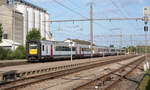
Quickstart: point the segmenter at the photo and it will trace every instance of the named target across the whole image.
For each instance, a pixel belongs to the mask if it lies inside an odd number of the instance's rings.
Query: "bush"
[[[25,59],[25,53],[26,55],[24,46],[18,46],[16,50],[14,51],[7,49],[1,48],[0,46],[0,60],[4,60],[9,59],[7,60],[18,59]]]
[[[18,59],[25,59],[25,53],[26,55],[24,46],[18,46],[14,53],[15,54],[15,58]]]
[[[3,60],[7,58],[7,54],[10,50],[5,49],[1,47],[0,48],[0,60]]]
[[[15,55],[13,51],[9,50],[7,54],[7,59],[10,60],[15,59]]]

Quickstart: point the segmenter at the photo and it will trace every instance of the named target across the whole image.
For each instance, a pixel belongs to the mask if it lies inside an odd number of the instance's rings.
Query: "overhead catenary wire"
[[[85,16],[78,12],[73,9],[72,9],[61,3],[56,0],[54,0],[56,3],[63,7],[76,14],[82,17],[83,18],[87,19],[89,18]],[[93,22],[99,26],[104,27],[102,28],[106,28],[106,27],[98,23]],[[74,22],[74,21],[73,20],[73,22]]]
[[[126,11],[124,11],[112,0],[110,0],[113,5],[121,12],[119,13],[123,13],[121,14],[126,18],[128,18],[129,17]],[[134,29],[133,25],[129,24],[133,29]]]
[[[133,20],[138,21],[139,20],[143,20],[143,18],[142,18],[136,17],[138,18],[99,18],[95,19],[97,18],[93,19],[93,21],[106,21],[119,20]],[[59,22],[73,22],[86,21],[90,21],[90,19],[66,19],[64,20],[56,20],[44,21],[45,22],[52,22],[50,23]]]
[[[125,18],[127,18],[127,16],[125,14],[116,3],[112,0],[110,0],[113,5],[120,11]]]
[[[84,16],[78,12],[73,9],[70,8],[61,3],[56,0],[52,0],[61,6],[65,8],[74,13],[75,13],[80,16],[84,18],[88,18]]]

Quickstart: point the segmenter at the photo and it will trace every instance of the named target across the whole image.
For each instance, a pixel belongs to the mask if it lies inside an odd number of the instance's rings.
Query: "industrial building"
[[[35,28],[39,29],[41,33],[41,37],[44,38],[44,36],[47,40],[51,40],[50,25],[50,23],[49,22],[45,22],[45,21],[49,21],[50,17],[50,16],[44,9],[30,3],[23,0],[15,0],[15,2],[16,10],[22,13],[24,19],[23,22],[24,23],[23,26],[24,36],[23,34],[24,38],[24,42],[25,42],[26,36],[29,31],[33,28]]]
[[[22,13],[18,12],[20,11],[15,11],[15,13],[12,9],[12,7],[7,4],[7,0],[1,0],[0,3],[0,19],[1,17],[0,22],[1,25],[2,23],[3,31],[3,39],[13,40],[10,42],[17,42],[21,44],[22,46],[23,44],[23,18]],[[15,18],[15,20],[13,23],[13,18]],[[2,43],[6,43],[5,41],[7,40],[3,40],[4,42]],[[13,32],[13,27],[14,29],[15,32]]]
[[[21,45],[25,45],[26,37],[27,33],[33,28],[37,28],[41,32],[41,36],[42,38],[46,38],[46,40],[53,40],[51,36],[50,29],[50,23],[44,21],[49,21],[50,17],[50,13],[49,15],[44,9],[30,3],[26,1],[22,0],[0,0],[0,15],[1,19],[0,20],[0,24],[2,24],[3,30],[3,39],[8,39],[21,44]],[[14,1],[14,3],[11,2]]]

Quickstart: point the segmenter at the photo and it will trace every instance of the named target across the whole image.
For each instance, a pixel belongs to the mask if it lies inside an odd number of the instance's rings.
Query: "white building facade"
[[[23,19],[23,41],[25,45],[26,37],[27,33],[33,28],[38,28],[36,29],[40,30],[41,36],[42,38],[46,38],[46,40],[52,40],[52,37],[50,31],[50,22],[45,22],[50,20],[50,14],[47,13],[46,10],[43,9],[30,3],[23,0],[15,0],[15,4],[16,10],[22,13],[24,21]]]

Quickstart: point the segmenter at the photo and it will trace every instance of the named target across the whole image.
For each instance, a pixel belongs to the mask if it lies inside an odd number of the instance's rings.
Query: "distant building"
[[[72,39],[68,38],[69,39],[64,40],[64,42],[70,42],[68,43],[72,42],[72,44],[76,44],[89,45],[89,47],[91,43],[88,41],[76,39]],[[93,46],[95,46],[94,43]]]
[[[11,49],[12,50],[16,49],[19,45],[22,45],[20,43],[14,42],[11,40],[6,39],[2,39],[2,43],[0,43],[0,47],[2,47],[6,49]]]
[[[44,38],[44,36],[47,40],[51,40],[52,36],[51,38],[50,28],[50,24],[49,22],[45,22],[45,21],[49,21],[50,20],[50,16],[44,9],[30,3],[23,0],[15,0],[16,2],[15,1],[16,5],[15,3],[16,7],[16,10],[22,13],[23,15],[24,20],[23,23],[24,36],[23,34],[24,38],[24,42],[26,38],[25,38],[27,34],[32,28],[36,28],[40,30],[41,34],[41,37]]]
[[[50,29],[50,23],[48,22],[43,22],[45,21],[49,21],[50,17],[50,15],[44,9],[30,3],[23,0],[14,0],[15,2],[15,15],[13,15],[12,0],[0,0],[0,23],[1,23],[3,27],[3,31],[4,33],[3,38],[6,39],[12,40],[21,44],[21,45],[25,45],[26,37],[27,33],[33,28],[35,28],[39,29],[41,33],[41,37],[44,38],[44,37],[48,40],[53,40],[51,36]],[[13,31],[13,16],[15,16],[15,31]]]
[[[14,14],[12,8],[8,6],[5,4],[4,3],[4,2],[7,3],[6,1],[8,0],[1,0],[0,3],[0,24],[2,24],[3,30],[3,39],[6,39],[13,40],[13,35],[15,39],[15,42],[17,42],[23,45],[23,17],[21,12],[20,14],[20,12],[16,10]],[[13,34],[13,16],[15,16],[15,31]]]

